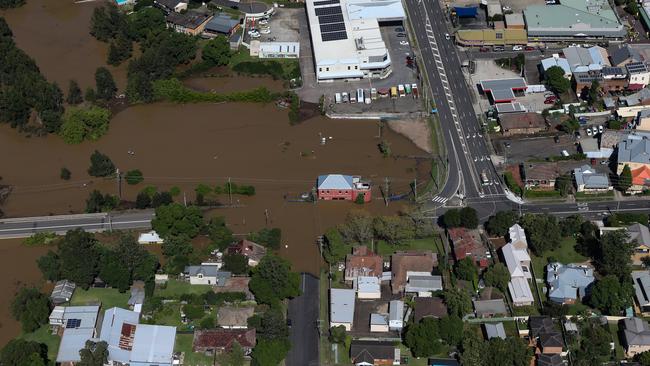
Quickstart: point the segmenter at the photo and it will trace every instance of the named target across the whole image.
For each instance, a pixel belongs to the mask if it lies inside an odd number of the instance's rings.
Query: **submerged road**
[[[151,228],[151,220],[154,215],[153,210],[137,210],[115,213],[105,213],[33,217],[19,218],[0,220],[0,239],[19,238],[29,237],[36,233],[43,232],[51,232],[62,235],[68,231],[78,228],[91,232],[100,232],[114,230],[143,229]]]

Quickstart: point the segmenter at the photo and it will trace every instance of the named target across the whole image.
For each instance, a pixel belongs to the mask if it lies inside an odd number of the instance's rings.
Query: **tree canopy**
[[[75,105],[79,104],[83,102],[83,99],[82,92],[78,84],[75,80],[70,80],[69,84],[68,93],[66,100],[67,104]]]
[[[105,341],[95,342],[87,340],[84,348],[79,351],[80,356],[81,360],[76,365],[83,366],[101,366],[105,365],[108,361],[108,345]]]
[[[510,280],[510,272],[504,264],[500,263],[496,263],[489,267],[486,271],[483,276],[486,286],[492,286],[497,288],[501,291],[505,293],[507,291],[507,287]]]
[[[47,324],[49,318],[50,308],[50,301],[48,296],[42,293],[35,288],[21,288],[16,295],[11,304],[11,313],[16,320],[20,321],[24,332],[29,333],[35,331],[42,325]]]
[[[284,299],[296,297],[300,294],[300,279],[299,274],[291,271],[291,265],[286,260],[274,255],[266,255],[254,269],[249,285],[251,291],[255,296],[257,302],[260,303],[273,305]]]
[[[592,306],[599,309],[605,313],[612,315],[618,315],[631,304],[631,300],[633,295],[633,285],[628,281],[621,283],[615,275],[608,275],[597,281],[593,287],[590,297],[590,302]]]
[[[472,304],[470,295],[465,290],[455,287],[443,291],[443,298],[446,305],[447,305],[448,311],[450,315],[455,315],[461,318],[472,310]]]
[[[524,214],[521,220],[521,223],[526,233],[530,249],[537,255],[541,255],[546,251],[556,249],[560,244],[561,239],[559,226],[555,217],[548,214],[542,214],[538,215],[534,214]]]
[[[232,272],[234,274],[247,274],[249,269],[248,264],[248,257],[241,254],[234,253],[232,254],[227,254],[223,256],[224,267],[223,265],[224,270]]]
[[[374,237],[373,228],[373,219],[365,210],[351,210],[346,216],[344,223],[339,226],[339,230],[346,242],[353,243],[365,243],[369,241]]]
[[[165,206],[161,206],[156,209],[155,217],[152,221],[152,228],[160,235],[165,238],[172,236],[182,235],[186,235],[191,238],[196,237],[204,227],[203,216],[201,210],[194,206],[185,207],[184,205],[174,203]]]
[[[630,167],[626,164],[618,177],[618,179],[615,183],[616,188],[620,191],[624,192],[628,190],[632,185],[632,175]]]
[[[203,48],[202,53],[202,59],[212,65],[219,66],[227,65],[230,61],[231,55],[230,45],[225,36],[219,36],[207,42]]]
[[[63,118],[63,123],[59,132],[64,141],[69,144],[77,144],[87,140],[96,141],[107,132],[111,115],[110,110],[94,106],[88,107],[74,107],[67,110]]]
[[[564,77],[565,72],[561,67],[557,66],[553,66],[545,71],[545,78],[547,83],[551,90],[559,94],[566,92],[571,86],[570,80]]]
[[[415,323],[408,326],[405,333],[404,340],[405,345],[410,349],[414,357],[429,357],[439,353],[442,349],[442,345],[439,339],[440,339],[438,320],[430,317],[424,317],[419,323]]]
[[[20,338],[16,338],[9,341],[4,347],[0,353],[0,364],[5,365],[27,366],[48,365],[47,350],[47,345],[33,341],[27,341]]]
[[[91,161],[91,165],[88,170],[88,175],[96,177],[104,177],[109,176],[115,173],[115,166],[111,160],[107,155],[101,153],[96,149],[90,158]]]
[[[114,80],[112,75],[108,69],[104,67],[98,67],[95,74],[96,88],[96,94],[97,98],[101,99],[108,100],[112,99],[115,95],[117,88]]]
[[[499,211],[494,216],[490,216],[486,224],[486,229],[490,235],[497,236],[504,236],[508,233],[508,229],[517,222],[518,215],[513,211]]]
[[[473,282],[478,281],[478,269],[476,266],[472,257],[466,257],[456,262],[455,272],[458,278],[468,281]]]
[[[597,259],[598,266],[601,272],[606,275],[614,275],[622,282],[630,279],[631,267],[631,257],[634,251],[634,243],[628,240],[628,234],[622,230],[606,232],[601,238],[600,243],[600,253]]]

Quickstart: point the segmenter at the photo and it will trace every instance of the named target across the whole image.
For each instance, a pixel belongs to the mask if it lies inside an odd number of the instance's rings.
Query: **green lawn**
[[[50,330],[49,325],[45,324],[34,332],[20,335],[20,339],[21,338],[28,341],[33,341],[45,344],[48,350],[48,359],[55,360],[57,355],[61,339],[58,335],[52,335]]]
[[[378,254],[384,257],[388,256],[399,250],[431,250],[434,252],[439,254],[444,253],[441,240],[439,236],[432,236],[434,237],[419,239],[415,239],[404,242],[402,245],[396,246],[391,245],[383,241],[377,241],[376,246],[376,250]]]
[[[616,359],[619,360],[623,360],[625,357],[624,350],[620,343],[619,337],[618,334],[618,325],[616,322],[612,322],[608,324],[611,335],[612,333],[613,340],[615,344]]]
[[[192,352],[193,334],[176,334],[175,351],[178,352],[185,352],[185,359],[184,365],[193,366],[205,366],[213,364],[213,357],[209,357],[202,353],[196,353]]]
[[[423,357],[419,358],[413,357],[409,349],[403,344],[398,344],[401,351],[401,356],[405,358],[405,356],[409,358],[408,366],[428,366],[428,357]],[[435,355],[435,357],[440,358],[448,358],[448,348],[443,347],[443,351],[439,354]]]
[[[188,282],[178,280],[170,279],[167,283],[165,288],[156,288],[154,294],[159,297],[168,298],[178,298],[182,294],[202,294],[211,291],[212,287],[209,285],[192,285]]]
[[[546,252],[541,256],[532,255],[531,258],[534,272],[536,277],[542,279],[544,278],[544,268],[548,263],[548,258],[553,258],[563,264],[586,262],[588,259],[575,251],[576,240],[572,237],[564,237],[561,242],[560,247],[555,250]]]
[[[78,288],[75,291],[70,303],[73,305],[84,305],[101,303],[103,311],[104,310],[114,307],[128,308],[127,303],[130,296],[129,292],[121,293],[116,289],[106,288],[90,288],[85,290]]]

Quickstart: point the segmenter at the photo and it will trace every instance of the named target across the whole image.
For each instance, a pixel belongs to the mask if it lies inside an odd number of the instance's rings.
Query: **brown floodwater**
[[[81,3],[75,3],[71,0],[28,0],[25,5],[16,9],[0,11],[0,16],[5,18],[13,32],[16,44],[34,59],[42,72],[48,80],[57,82],[65,93],[70,79],[76,79],[84,91],[86,87],[94,86],[94,74],[98,66],[105,66],[111,71],[120,90],[124,89],[126,85],[126,68],[128,61],[117,67],[107,66],[106,61],[108,49],[108,44],[97,41],[89,34],[90,20],[94,8],[102,5],[104,1],[96,1]]]
[[[224,93],[246,91],[263,86],[273,92],[280,92],[284,90],[283,83],[282,81],[264,77],[248,77],[244,76],[234,77],[222,76],[224,77],[194,77],[183,80],[184,85],[190,88],[198,91]]]

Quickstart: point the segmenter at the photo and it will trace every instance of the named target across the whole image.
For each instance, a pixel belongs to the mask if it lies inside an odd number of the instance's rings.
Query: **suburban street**
[[[146,229],[151,228],[151,220],[154,214],[153,210],[136,210],[114,213],[105,213],[70,215],[46,216],[8,219],[0,220],[0,239],[19,238],[29,237],[38,232],[52,232],[58,234],[64,234],[69,230],[80,228],[90,232],[99,232],[111,230]]]
[[[319,279],[307,273],[301,273],[301,296],[291,299],[288,306],[288,318],[292,323],[289,338],[292,346],[285,361],[287,366],[315,366],[319,365],[319,336],[316,322],[319,316]]]

